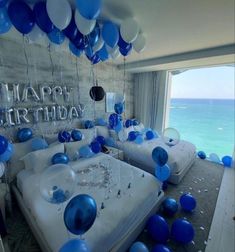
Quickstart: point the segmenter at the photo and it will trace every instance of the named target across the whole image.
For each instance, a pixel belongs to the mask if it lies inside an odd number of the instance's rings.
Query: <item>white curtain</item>
[[[135,74],[134,93],[134,113],[136,118],[146,126],[144,127],[150,127],[158,131],[158,132],[162,132],[164,125],[166,114],[166,110],[168,99],[168,90],[167,86],[169,76],[167,71],[159,71],[157,72],[153,72],[141,73]]]

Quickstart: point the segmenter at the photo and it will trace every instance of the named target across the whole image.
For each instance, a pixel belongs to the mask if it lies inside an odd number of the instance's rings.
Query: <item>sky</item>
[[[227,99],[235,99],[235,67],[223,66],[218,67],[214,67],[197,69],[188,70],[182,73],[177,75],[173,75],[172,79],[171,98],[194,98]]]

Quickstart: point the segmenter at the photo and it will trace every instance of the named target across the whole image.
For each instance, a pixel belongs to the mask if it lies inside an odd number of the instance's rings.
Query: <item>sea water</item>
[[[198,151],[203,150],[209,156],[210,153],[216,153],[221,158],[225,155],[233,155],[234,149],[235,129],[235,100],[209,99],[171,99],[169,122],[168,127],[172,127],[178,130],[182,139],[192,142],[196,147]]]

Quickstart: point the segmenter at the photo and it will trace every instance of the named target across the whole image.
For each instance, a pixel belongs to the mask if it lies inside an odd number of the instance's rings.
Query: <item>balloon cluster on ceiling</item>
[[[63,43],[66,37],[70,40],[69,49],[74,55],[78,57],[84,52],[88,59],[94,64],[106,60],[110,58],[115,59],[121,55],[126,56],[130,54],[133,47],[139,54],[145,47],[145,38],[141,33],[138,24],[133,18],[129,18],[123,21],[120,26],[109,20],[101,20],[99,19],[102,8],[102,0],[76,0],[76,9],[72,10],[68,0],[60,0],[58,5],[58,0],[50,0],[37,2],[32,9],[22,0],[15,0],[8,2],[8,0],[0,0],[0,34],[6,33],[11,29],[12,25],[21,33],[29,38],[33,42],[38,40],[46,33],[50,41],[59,45]]]

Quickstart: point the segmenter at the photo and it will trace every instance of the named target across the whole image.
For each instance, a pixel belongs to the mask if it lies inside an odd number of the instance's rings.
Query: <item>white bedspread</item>
[[[84,193],[91,195],[96,200],[98,208],[98,216],[93,226],[84,236],[92,251],[99,252],[105,252],[110,250],[114,246],[147,215],[156,204],[158,200],[158,193],[160,190],[160,183],[151,175],[147,173],[143,176],[143,171],[104,154],[101,154],[93,158],[75,162],[72,163],[72,167],[77,173],[78,184],[75,192],[73,196]],[[39,174],[33,174],[26,177],[24,177],[22,186],[23,198],[26,205],[30,210],[52,251],[58,251],[61,246],[70,239],[75,237],[66,230],[63,220],[63,214],[67,201],[62,205],[54,205],[47,202],[41,197],[39,190]],[[106,188],[101,186],[104,184],[105,172],[101,166],[94,168],[94,164],[106,164],[107,168],[107,162],[110,162],[108,172],[110,175],[110,185]],[[102,211],[100,207],[103,201],[105,207]],[[121,197],[117,197],[118,190],[121,190]],[[131,183],[131,188],[128,190],[128,183]],[[90,168],[88,173],[85,169]]]
[[[168,155],[168,164],[171,170],[171,173],[174,174],[179,172],[190,164],[195,157],[196,149],[194,145],[188,142],[182,140],[174,146],[170,147],[164,143],[163,138],[158,138],[151,140],[146,140],[140,145],[133,142],[127,141],[123,143],[118,141],[118,147],[123,150],[126,158],[129,158],[141,165],[152,168],[147,172],[154,173],[156,165],[152,158],[152,152],[155,147],[159,146],[163,148],[167,151]]]

